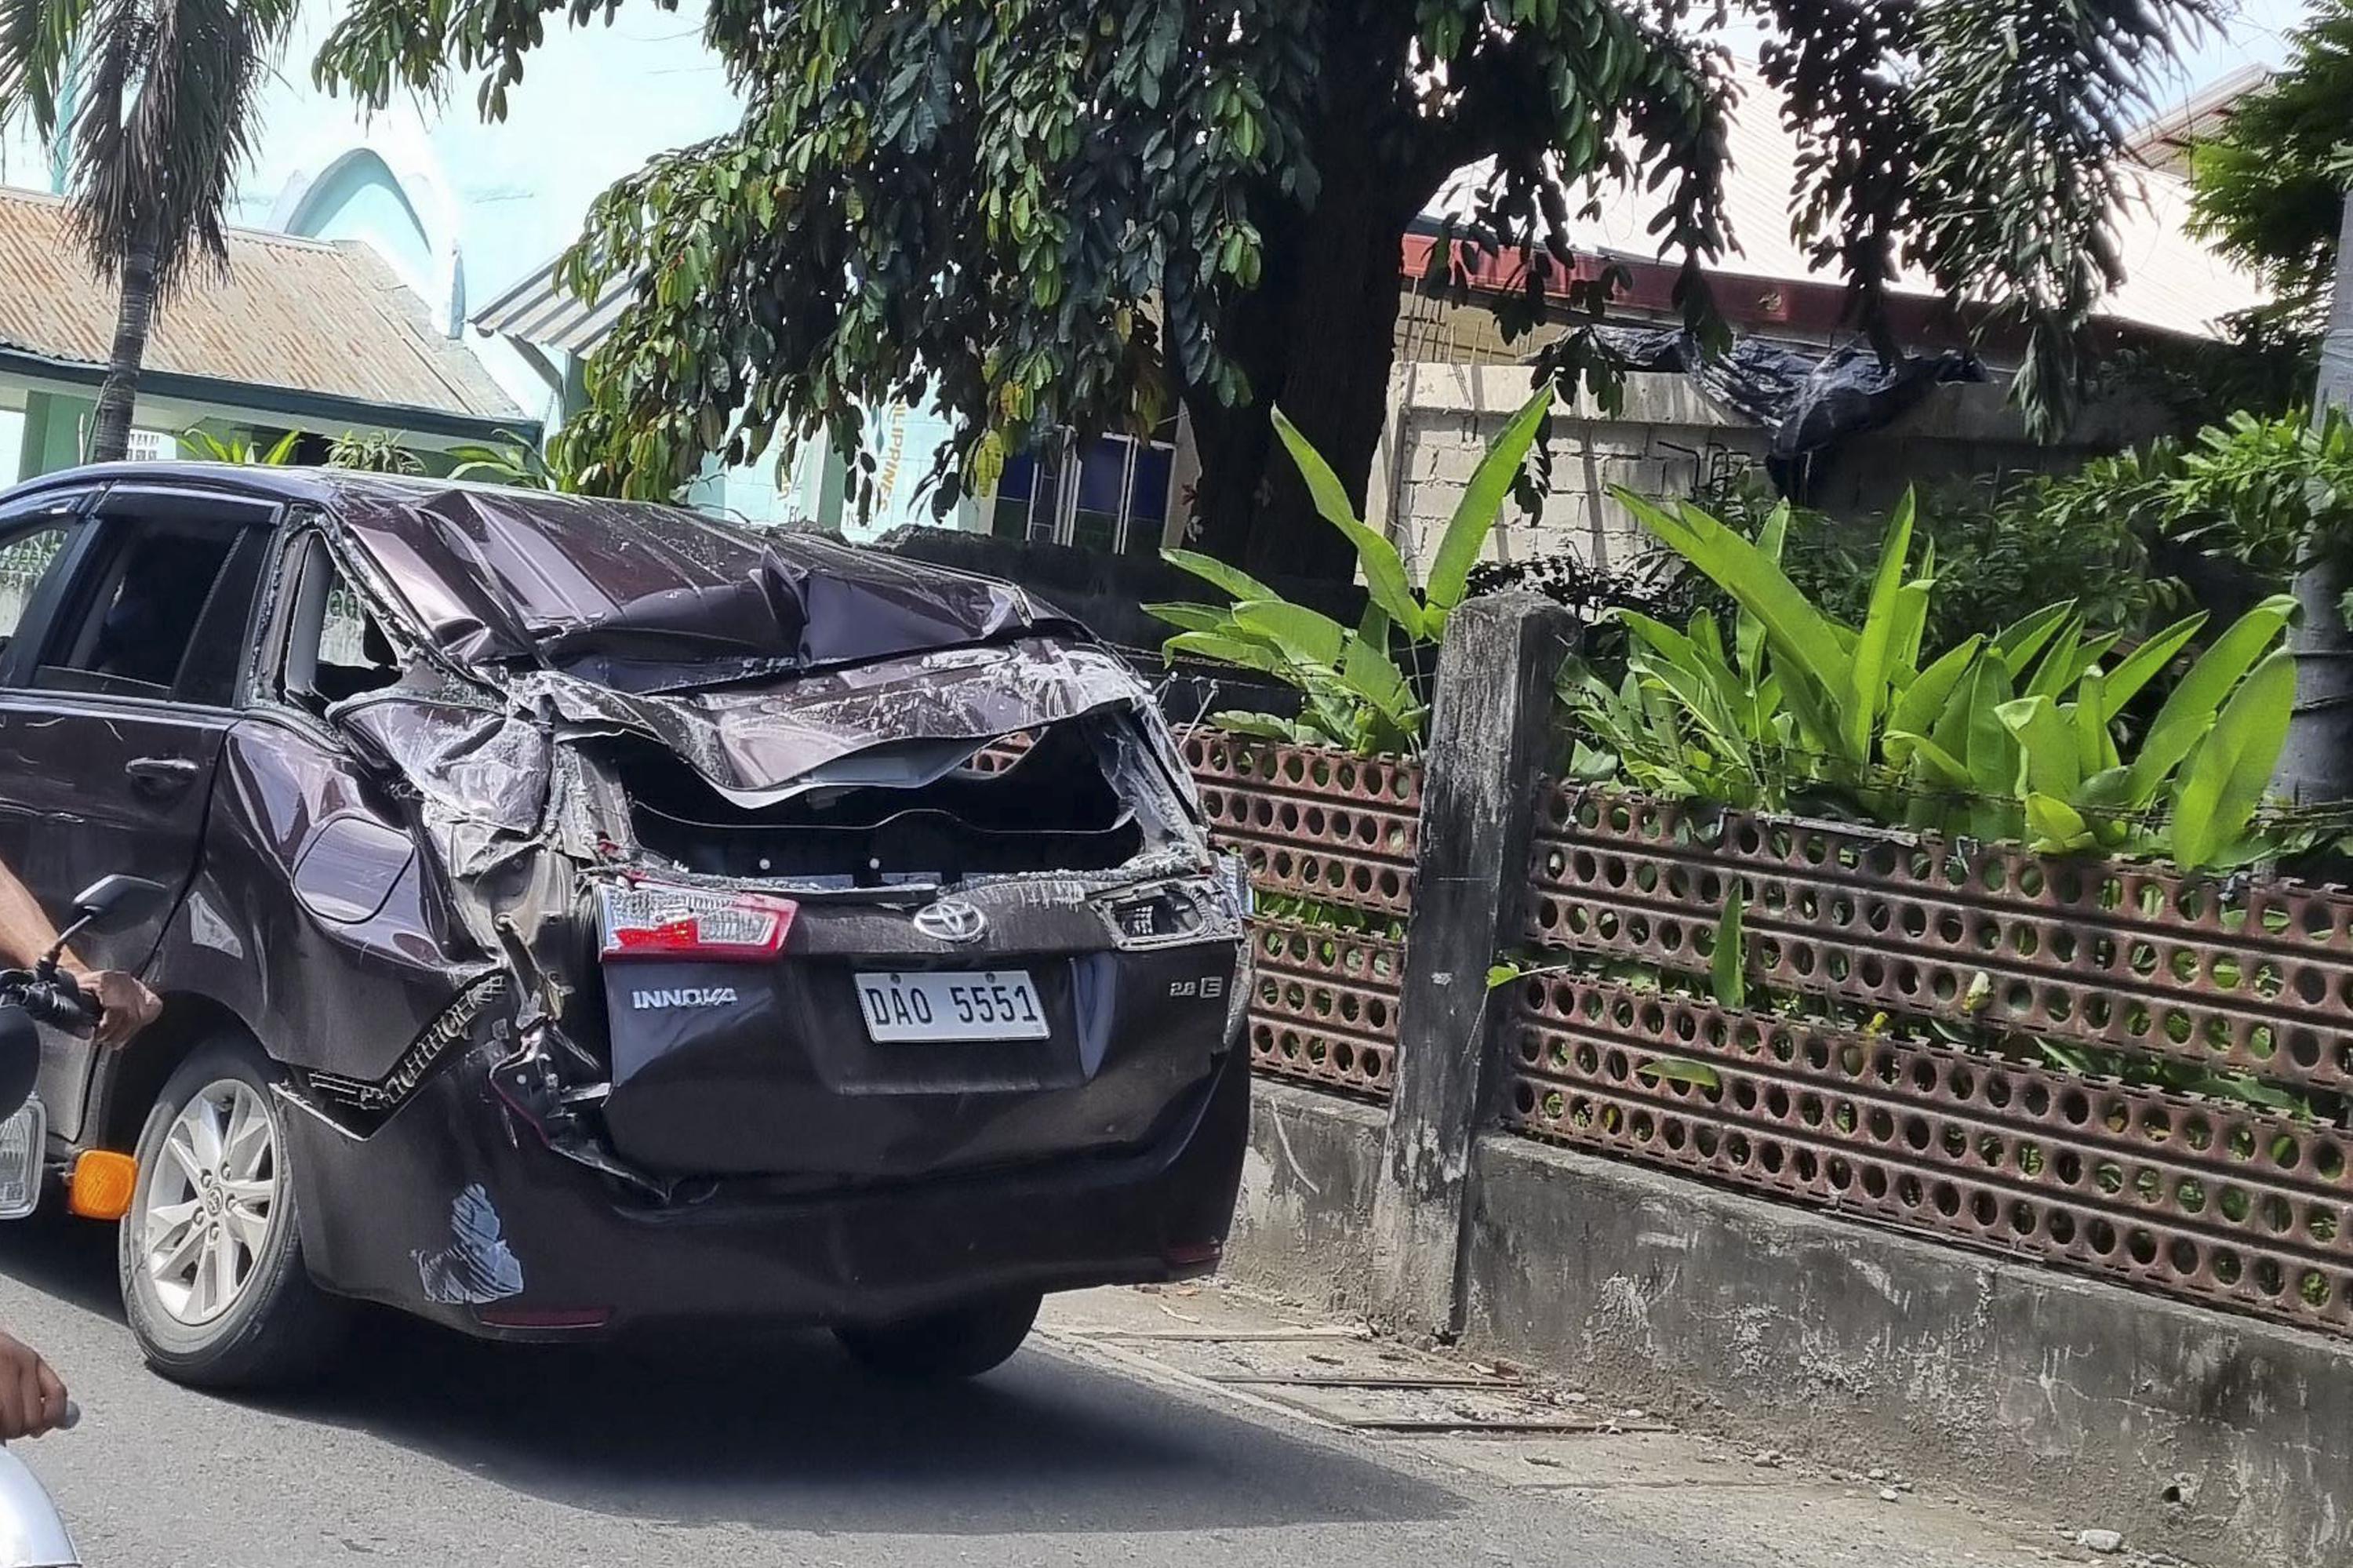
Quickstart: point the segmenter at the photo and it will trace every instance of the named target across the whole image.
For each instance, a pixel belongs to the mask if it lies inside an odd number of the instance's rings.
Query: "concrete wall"
[[[1533,523],[1510,505],[1485,554],[1496,560],[1572,552],[1598,564],[1621,566],[1652,543],[1608,493],[1615,485],[1651,496],[1685,497],[1713,479],[1763,464],[1767,432],[1721,408],[1681,375],[1640,374],[1628,376],[1621,408],[1608,414],[1588,395],[1556,405],[1551,489]],[[2064,471],[2086,457],[2155,433],[2157,427],[2142,411],[2127,408],[2095,410],[2080,422],[2064,446],[2042,447],[2028,440],[1999,384],[1965,384],[1934,387],[1922,404],[1885,429],[1855,439],[1821,467],[1815,504],[1838,514],[1884,510],[1911,484],[1925,488],[2004,473]],[[1487,443],[1531,392],[1528,371],[1518,366],[1405,361],[1394,372],[1388,418],[1368,498],[1367,521],[1388,531],[1410,563],[1426,565]]]
[[[2320,1568],[2353,1562],[2353,1345],[1732,1192],[1672,1175],[1490,1132],[1476,1146],[1466,1255],[1466,1347],[1573,1378],[1588,1388],[1820,1461],[1859,1469],[1885,1464],[1930,1484],[2016,1503],[2074,1528],[2116,1529],[2136,1552],[2169,1552],[2217,1565]],[[1341,1311],[1364,1308],[1385,1113],[1317,1091],[1260,1080],[1229,1272],[1248,1282]]]
[[[1262,1288],[1335,1312],[1368,1313],[1370,1309],[1371,1214],[1385,1115],[1380,1108],[1261,1078],[1252,1085],[1251,1139],[1227,1254],[1227,1271]]]

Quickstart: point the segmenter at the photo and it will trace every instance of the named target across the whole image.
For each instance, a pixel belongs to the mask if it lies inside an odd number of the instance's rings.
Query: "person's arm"
[[[93,1035],[100,1046],[118,1046],[154,1020],[161,1011],[161,1001],[134,975],[123,970],[93,969],[69,950],[61,955],[58,966],[100,1004],[100,1017]],[[12,968],[31,969],[58,940],[59,933],[32,894],[5,864],[0,864],[0,959]]]

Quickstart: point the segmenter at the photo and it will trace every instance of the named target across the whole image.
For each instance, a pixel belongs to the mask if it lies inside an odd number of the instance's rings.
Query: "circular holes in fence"
[[[1904,1139],[1915,1151],[1925,1151],[1929,1146],[1933,1135],[1929,1121],[1924,1117],[1914,1116],[1905,1118],[1904,1125]]]
[[[2048,1112],[2050,1106],[2050,1091],[2047,1086],[2038,1081],[2028,1085],[2021,1097],[2022,1106],[2028,1115],[2038,1119],[2043,1118]]]
[[[2126,1245],[2127,1254],[2136,1265],[2145,1268],[2153,1266],[2157,1260],[2158,1249],[2155,1236],[2147,1231],[2136,1228],[2128,1232]]]
[[[2284,1272],[2277,1262],[2269,1258],[2261,1258],[2256,1261],[2253,1272],[2253,1281],[2258,1292],[2266,1297],[2276,1297],[2282,1294],[2285,1287]]]
[[[2022,1201],[2012,1201],[2008,1213],[2009,1227],[2014,1234],[2021,1237],[2031,1237],[2039,1227],[2038,1214],[2033,1206]]]
[[[1948,1219],[1959,1213],[1962,1202],[1958,1189],[1950,1182],[1937,1181],[1932,1189],[1932,1200],[1938,1213]]]
[[[1893,1140],[1896,1131],[1894,1120],[1891,1113],[1883,1107],[1873,1107],[1869,1114],[1866,1128],[1872,1140],[1883,1144]]]
[[[1861,1183],[1866,1195],[1873,1201],[1883,1201],[1887,1192],[1888,1181],[1884,1171],[1876,1166],[1864,1166],[1861,1174]]]
[[[2216,1248],[2211,1258],[2212,1277],[2224,1287],[2234,1287],[2243,1276],[2243,1264],[2238,1253],[2232,1248]]]
[[[2074,1217],[2064,1210],[2054,1210],[2050,1214],[2047,1226],[2048,1234],[2055,1245],[2063,1247],[2073,1245],[2076,1230]]]
[[[2070,1125],[2082,1127],[2090,1119],[2090,1101],[2082,1090],[2070,1088],[2062,1095],[2059,1101],[2059,1115]]]

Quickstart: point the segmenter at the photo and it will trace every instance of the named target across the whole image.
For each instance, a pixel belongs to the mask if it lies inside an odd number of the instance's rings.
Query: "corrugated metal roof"
[[[227,236],[230,269],[226,279],[198,275],[157,312],[143,361],[145,370],[382,406],[396,426],[402,408],[489,421],[522,421],[522,415],[469,350],[433,329],[426,305],[367,248],[232,228]],[[0,189],[0,345],[68,366],[105,366],[115,327],[117,291],[96,277],[69,228],[64,202],[42,193]]]
[[[608,334],[630,297],[632,281],[625,278],[610,283],[593,303],[584,303],[559,285],[554,261],[530,274],[472,317],[472,325],[484,334],[512,337],[537,346],[585,356]]]
[[[2101,316],[2184,335],[2215,336],[2221,318],[2262,303],[2269,297],[2256,278],[2229,263],[2187,233],[2189,191],[2180,180],[2159,171],[2135,171],[2143,196],[2116,217],[2117,249],[2126,280],[2100,306]],[[1780,96],[1746,62],[1735,69],[1740,101],[1729,117],[1725,207],[1736,244],[1717,266],[1725,272],[1771,279],[1843,283],[1834,267],[1818,267],[1790,234],[1799,156],[1798,140],[1780,122]],[[1581,252],[1643,261],[1659,258],[1658,241],[1647,225],[1659,209],[1660,196],[1623,185],[1601,187],[1596,213],[1575,212],[1570,222],[1570,243]],[[1482,164],[1461,170],[1430,205],[1430,217],[1468,218],[1490,165]],[[1918,270],[1906,270],[1896,281],[1896,291],[1931,298],[1939,292]]]

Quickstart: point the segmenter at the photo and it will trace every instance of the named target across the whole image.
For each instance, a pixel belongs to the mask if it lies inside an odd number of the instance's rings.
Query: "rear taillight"
[[[798,906],[791,900],[752,894],[724,894],[651,883],[637,883],[601,890],[602,954],[607,958],[673,957],[714,959],[763,959],[781,953]]]

